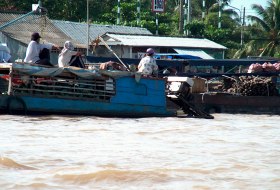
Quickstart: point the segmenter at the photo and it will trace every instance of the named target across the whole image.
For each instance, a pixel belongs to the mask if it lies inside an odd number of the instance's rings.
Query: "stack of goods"
[[[262,64],[258,63],[255,63],[250,65],[248,71],[248,73],[252,73],[267,72],[280,72],[280,61],[279,63],[275,63],[273,64],[269,62],[266,62]]]
[[[276,87],[276,83],[272,81],[272,77],[265,77],[247,76],[241,76],[232,81],[231,80],[232,84],[230,88],[225,88],[224,91],[232,93],[237,93],[244,96],[279,96],[278,91]],[[225,82],[228,84],[223,86],[229,86],[230,82],[229,83],[228,78]]]

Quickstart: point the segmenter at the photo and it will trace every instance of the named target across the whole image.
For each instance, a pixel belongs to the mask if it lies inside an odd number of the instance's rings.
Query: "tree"
[[[271,0],[268,2],[268,6],[266,9],[260,5],[256,4],[255,4],[251,7],[257,12],[256,16],[252,15],[248,16],[254,24],[256,27],[260,27],[263,31],[265,35],[258,37],[266,40],[251,40],[243,51],[239,51],[235,56],[236,57],[241,57],[241,55],[248,55],[248,53],[254,54],[258,53],[259,50],[261,50],[259,56],[270,56],[272,57],[276,55],[279,50],[280,24],[280,0]],[[260,49],[256,49],[252,47],[260,47]]]

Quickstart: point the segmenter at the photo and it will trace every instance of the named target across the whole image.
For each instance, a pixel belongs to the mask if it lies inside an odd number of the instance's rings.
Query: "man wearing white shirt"
[[[26,56],[24,60],[25,63],[31,63],[36,64],[43,65],[54,66],[50,63],[49,56],[49,50],[53,49],[51,48],[55,48],[59,49],[59,47],[57,45],[49,43],[40,44],[40,40],[41,36],[36,32],[34,32],[31,36],[31,41],[28,45],[26,53]]]
[[[138,71],[142,73],[144,75],[148,76],[153,74],[156,75],[158,71],[158,65],[156,63],[155,58],[154,60],[153,56],[155,53],[155,52],[152,48],[148,48],[144,57],[143,57],[138,65]]]

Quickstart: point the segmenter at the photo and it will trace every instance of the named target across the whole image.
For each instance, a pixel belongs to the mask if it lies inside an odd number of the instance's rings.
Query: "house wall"
[[[112,52],[109,50],[104,46],[100,46],[96,47],[96,48],[93,52],[94,57],[95,56],[106,57],[114,57],[116,56],[112,53],[114,53],[120,58],[130,58],[130,47],[126,46],[117,45],[109,47],[114,51]]]
[[[203,50],[205,49],[201,49],[208,54],[216,59],[224,59],[224,50],[209,49],[207,49]]]
[[[128,46],[124,46],[119,45],[111,47],[114,52],[120,57],[118,58],[131,58],[130,55],[130,47]]]

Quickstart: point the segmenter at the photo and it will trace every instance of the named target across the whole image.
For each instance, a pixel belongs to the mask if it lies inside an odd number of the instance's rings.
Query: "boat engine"
[[[193,100],[193,96],[191,93],[191,87],[192,87],[194,83],[193,79],[192,79],[188,77],[183,77],[169,76],[171,77],[167,77],[167,84],[166,88],[167,92],[167,97],[174,103],[179,106],[186,115],[200,118],[213,119],[214,117],[199,108],[192,103],[191,102],[192,98]]]
[[[191,93],[191,87],[193,86],[194,82],[191,78],[187,77],[181,77],[169,76],[171,77],[167,77],[167,96],[171,98],[178,98],[178,96],[180,96],[189,97]]]

